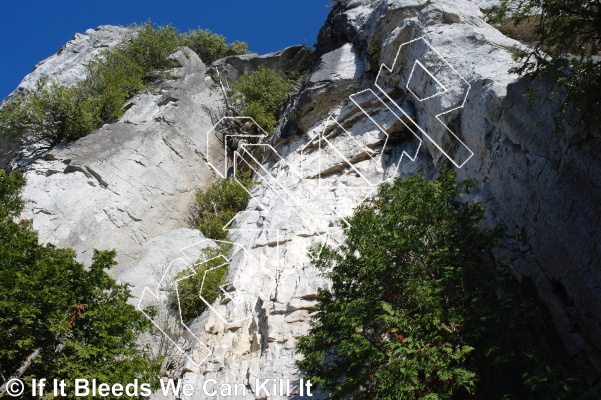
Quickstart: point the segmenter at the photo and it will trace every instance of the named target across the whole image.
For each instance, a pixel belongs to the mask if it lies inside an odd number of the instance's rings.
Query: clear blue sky
[[[2,57],[0,64],[0,100],[5,98],[32,69],[40,61],[53,54],[75,34],[100,25],[127,25],[144,22],[150,19],[160,25],[170,24],[182,31],[200,27],[226,36],[228,41],[241,40],[247,42],[251,51],[262,54],[278,50],[291,45],[304,44],[311,46],[315,43],[317,34],[328,13],[327,0],[171,0],[167,1],[149,0],[103,0],[99,1],[37,0],[0,0],[0,53]]]

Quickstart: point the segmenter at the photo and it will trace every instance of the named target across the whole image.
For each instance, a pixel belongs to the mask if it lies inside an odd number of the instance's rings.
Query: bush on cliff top
[[[161,27],[148,23],[140,26],[135,25],[131,27],[135,33],[124,39],[119,47],[103,51],[86,66],[86,77],[77,84],[72,86],[59,85],[54,82],[41,81],[37,83],[35,89],[23,97],[16,97],[5,102],[0,111],[0,133],[12,139],[27,136],[34,141],[45,141],[49,147],[62,142],[70,142],[87,135],[105,123],[116,122],[123,114],[125,101],[146,88],[158,79],[167,77],[166,71],[178,65],[170,56],[180,46],[188,46],[198,53],[201,59],[206,63],[210,63],[219,57],[247,53],[247,44],[238,41],[228,46],[223,36],[200,30],[181,34],[172,26]]]

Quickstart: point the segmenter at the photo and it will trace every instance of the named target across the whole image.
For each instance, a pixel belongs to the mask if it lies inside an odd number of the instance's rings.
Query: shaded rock
[[[298,71],[302,73],[306,71],[312,62],[312,52],[308,47],[301,45],[286,48],[277,52],[262,55],[250,54],[235,56],[231,56],[215,61],[212,66],[220,71],[230,84],[236,82],[240,76],[252,71],[256,70],[261,66],[267,69],[289,72]]]

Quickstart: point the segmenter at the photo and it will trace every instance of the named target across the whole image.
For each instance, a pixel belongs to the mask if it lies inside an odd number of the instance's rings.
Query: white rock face
[[[136,257],[137,261],[127,268],[128,269],[117,278],[121,281],[129,283],[131,286],[132,303],[137,305],[145,287],[153,289],[159,285],[162,275],[172,262],[190,255],[194,259],[198,259],[200,255],[200,248],[194,248],[192,253],[181,251],[184,249],[188,250],[192,244],[198,243],[206,239],[197,229],[179,228],[153,238],[142,245]],[[181,263],[177,265],[186,265],[186,263]],[[173,271],[174,274],[180,271]]]
[[[244,74],[262,67],[269,69],[289,72],[296,71],[304,71],[310,66],[311,60],[311,50],[303,45],[299,45],[289,47],[279,51],[263,55],[249,54],[226,57],[216,61],[212,65],[213,68],[217,69],[224,79],[231,83],[235,82]]]
[[[128,28],[116,26],[104,25],[94,29],[89,29],[83,34],[78,33],[55,54],[40,62],[36,66],[33,72],[27,75],[15,90],[15,93],[24,93],[35,88],[35,85],[39,79],[55,80],[57,83],[67,85],[73,84],[82,79],[85,75],[85,65],[92,61],[95,56],[104,49],[109,49],[120,43],[123,38],[131,32]]]
[[[188,226],[195,190],[207,186],[215,177],[204,161],[207,147],[207,132],[212,128],[212,119],[219,115],[222,100],[210,79],[205,76],[206,68],[197,55],[186,48],[175,55],[182,65],[176,72],[178,79],[165,82],[156,93],[139,95],[131,101],[130,108],[118,123],[107,125],[75,143],[56,148],[31,165],[26,173],[27,185],[22,194],[28,202],[22,216],[32,219],[42,241],[76,249],[80,260],[89,264],[93,249],[116,249],[119,266],[112,271],[113,276],[119,276],[130,265],[139,261],[138,253],[142,245],[149,240],[172,230]]]
[[[548,305],[557,332],[571,357],[595,374],[601,373],[601,240],[598,172],[601,162],[598,152],[599,132],[578,136],[578,120],[568,118],[572,128],[560,135],[553,135],[553,103],[532,109],[523,95],[528,81],[506,72],[513,64],[510,48],[519,44],[485,23],[481,8],[487,9],[492,2],[460,0],[348,0],[335,8],[319,35],[315,62],[300,94],[289,104],[281,131],[264,145],[265,163],[248,208],[235,219],[231,236],[235,244],[226,291],[191,327],[202,343],[187,343],[189,359],[167,373],[197,387],[194,399],[213,398],[202,393],[203,384],[210,381],[243,385],[247,392],[235,398],[310,398],[300,393],[295,341],[307,332],[319,289],[328,285],[308,259],[308,248],[325,240],[334,245],[341,243],[345,217],[383,181],[421,173],[432,179],[447,166],[477,183],[473,197],[487,206],[487,225],[506,223],[510,237],[498,251],[498,257],[510,261],[517,278],[534,285],[542,301]],[[199,238],[192,231],[178,229],[186,226],[194,190],[210,183],[215,175],[207,163],[207,133],[218,119],[222,100],[200,60],[186,49],[176,54],[182,65],[173,81],[165,82],[157,93],[137,96],[119,123],[109,125],[71,145],[55,149],[28,169],[25,196],[30,201],[23,216],[32,218],[42,240],[77,249],[80,258],[88,263],[92,248],[117,248],[119,265],[113,274],[141,288],[147,265],[176,256],[182,243]],[[291,379],[291,395],[267,387],[268,394],[257,385],[267,379]],[[251,56],[215,64],[241,71],[257,67]],[[472,152],[459,169],[451,162],[461,144]],[[451,137],[431,115],[451,109],[442,119],[457,137]],[[208,348],[209,357],[198,365],[191,361]],[[409,63],[412,59],[422,59],[426,70]],[[394,72],[378,74],[383,63]],[[394,116],[395,106],[403,109],[406,115]],[[445,96],[433,96],[442,85]],[[408,42],[414,43],[398,54],[399,49]],[[534,83],[548,89],[548,81]]]
[[[552,104],[532,110],[522,95],[527,81],[507,72],[513,65],[510,48],[518,44],[484,22],[479,2],[397,0],[393,1],[348,1],[329,19],[319,36],[322,52],[303,91],[289,112],[303,135],[275,138],[271,141],[283,158],[269,156],[268,169],[246,212],[238,216],[232,238],[265,264],[262,274],[242,263],[232,263],[232,278],[246,301],[247,320],[231,324],[215,316],[233,313],[231,303],[217,305],[199,334],[214,353],[203,366],[185,365],[182,377],[197,388],[210,381],[245,384],[248,390],[246,398],[300,398],[294,341],[307,330],[319,287],[328,286],[308,260],[307,250],[330,232],[333,244],[341,238],[335,227],[340,218],[348,215],[376,184],[395,176],[407,176],[420,172],[432,178],[447,166],[456,169],[461,177],[476,180],[475,198],[488,206],[487,224],[506,223],[510,236],[497,255],[511,262],[518,278],[535,283],[542,301],[549,305],[555,325],[569,354],[578,362],[590,367],[591,376],[601,371],[599,321],[601,317],[598,262],[600,254],[599,220],[599,187],[586,165],[600,166],[600,160],[591,147],[600,137],[577,143],[570,142],[571,130],[563,137],[552,136]],[[392,67],[399,45],[423,37],[467,83],[456,86],[470,89],[422,102],[412,98],[399,76],[388,77],[388,95],[428,132],[440,130],[439,122],[430,116],[436,109],[453,108],[464,99],[463,107],[448,114],[444,120],[473,154],[459,169],[440,151],[454,144],[443,135],[439,144],[422,134],[413,135],[387,111],[386,105],[371,98],[357,100],[364,112],[346,96],[370,88],[375,90],[376,72],[366,56],[366,41],[375,39],[380,48],[378,63]],[[295,387],[291,396],[265,392],[256,385],[266,379],[291,379]],[[433,83],[426,73],[416,74],[410,84],[427,92]],[[385,137],[373,122],[386,128],[393,141],[383,149]],[[324,131],[332,134],[326,145],[313,144]],[[402,57],[428,52],[426,45],[419,45]],[[429,58],[443,73],[444,65]],[[211,398],[197,392],[194,398]]]

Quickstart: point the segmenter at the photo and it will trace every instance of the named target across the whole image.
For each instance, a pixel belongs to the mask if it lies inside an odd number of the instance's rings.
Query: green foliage
[[[20,136],[27,132],[37,132],[36,139],[46,139],[51,146],[65,141],[72,141],[89,133],[99,125],[100,121],[94,99],[87,97],[79,88],[58,85],[39,80],[35,90],[25,97],[8,100],[0,110],[0,132],[12,139]]]
[[[381,51],[381,44],[377,39],[373,39],[369,45],[367,51],[367,57],[371,70],[378,71],[380,67],[379,62],[380,55]]]
[[[248,50],[248,46],[246,42],[236,41],[228,45],[224,36],[210,32],[209,30],[204,30],[200,29],[194,30],[190,30],[187,34],[182,36],[183,45],[196,52],[204,63],[210,64],[216,60],[227,56],[247,54]]]
[[[298,347],[305,357],[300,366],[310,378],[336,397],[350,395],[354,399],[404,399],[425,398],[448,399],[459,393],[469,393],[476,388],[475,374],[468,362],[468,357],[473,348],[460,332],[466,324],[467,310],[475,299],[472,291],[479,288],[467,288],[463,282],[468,275],[485,268],[480,255],[492,246],[498,236],[498,230],[485,231],[476,227],[483,214],[482,206],[455,203],[454,199],[468,187],[466,183],[457,186],[454,174],[447,173],[437,182],[413,178],[382,186],[377,196],[360,206],[351,219],[345,245],[338,250],[323,248],[315,263],[332,281],[332,291],[323,291],[314,324],[309,336],[299,339]]]
[[[145,82],[149,82],[155,79],[151,74],[155,71],[160,71],[172,68],[177,66],[177,62],[169,57],[181,46],[181,40],[180,35],[174,27],[168,25],[160,27],[149,23],[138,26],[132,26],[136,33],[126,40],[123,47],[119,49],[130,59],[132,63],[138,66],[144,73],[143,77]]]
[[[227,231],[224,227],[238,212],[244,210],[250,197],[249,191],[254,185],[250,174],[240,174],[237,181],[232,177],[217,181],[204,191],[198,191],[196,194],[196,203],[194,212],[196,223],[198,228],[206,237],[218,240],[226,239]]]
[[[35,89],[22,98],[17,98],[7,101],[0,110],[0,133],[12,138],[21,137],[25,134],[31,134],[33,140],[46,140],[50,146],[63,142],[70,142],[87,135],[105,123],[116,122],[123,114],[125,101],[146,88],[158,79],[166,77],[166,71],[177,66],[177,62],[169,57],[181,46],[188,45],[206,62],[213,62],[215,57],[245,53],[248,46],[242,42],[235,42],[230,45],[225,44],[225,38],[207,31],[191,31],[186,34],[181,34],[172,26],[160,27],[150,23],[141,25],[133,25],[131,35],[115,48],[103,51],[86,66],[86,77],[76,85],[70,86],[59,85],[53,82],[39,81]]]
[[[185,270],[175,276],[177,289],[177,293],[170,294],[169,299],[172,308],[177,309],[181,312],[181,317],[185,320],[190,320],[202,314],[206,307],[207,303],[211,303],[216,300],[220,293],[222,293],[220,287],[226,284],[229,262],[224,256],[229,254],[232,246],[225,243],[221,243],[219,248],[214,248],[208,247],[203,249],[201,258],[204,262],[197,262],[194,266],[194,271]]]
[[[326,247],[314,249],[315,264],[332,283],[330,290],[322,291],[309,335],[299,338],[297,349],[305,356],[299,365],[309,379],[336,398],[365,399],[440,399],[494,398],[567,399],[574,394],[571,377],[557,373],[554,380],[544,372],[549,363],[537,353],[535,343],[540,340],[532,331],[532,321],[540,319],[540,311],[530,307],[530,314],[521,311],[520,303],[505,290],[508,283],[506,273],[498,273],[486,256],[502,233],[502,228],[487,230],[478,227],[484,212],[483,206],[458,201],[469,190],[470,182],[455,183],[455,174],[446,172],[434,183],[418,177],[381,186],[377,195],[358,207],[352,217],[344,245],[337,249]],[[550,382],[563,389],[546,398]]]
[[[286,95],[297,90],[295,79],[286,77],[283,73],[276,71],[267,69],[261,66],[256,70],[243,75],[232,87],[232,97],[235,102],[241,103],[242,107],[241,115],[252,117],[267,133],[272,133],[276,128],[284,99]]]
[[[529,50],[516,50],[516,58],[522,64],[511,71],[521,74],[533,73],[535,76],[546,72],[556,78],[560,89],[565,90],[567,101],[560,106],[560,111],[565,111],[568,106],[598,115],[601,110],[601,61],[598,57],[601,40],[601,5],[596,1],[566,0],[502,0],[501,7],[490,15],[491,22],[501,25],[509,20],[516,25],[534,26]],[[557,89],[551,96],[559,96]]]
[[[87,99],[95,104],[98,122],[95,127],[91,128],[88,133],[102,122],[113,122],[119,119],[123,114],[123,105],[125,101],[145,88],[144,78],[145,72],[141,65],[139,64],[122,49],[102,51],[92,62],[87,65],[87,78],[80,83],[76,88],[81,95],[88,95]]]
[[[128,383],[138,378],[143,382],[154,382],[160,366],[159,360],[150,360],[146,351],[138,346],[136,341],[139,333],[150,329],[150,324],[144,316],[127,303],[130,293],[126,285],[118,285],[105,271],[115,264],[113,251],[95,251],[92,264],[88,270],[76,261],[74,250],[38,244],[37,233],[31,229],[31,223],[27,221],[13,222],[23,206],[18,194],[25,181],[19,173],[9,175],[0,169],[0,373],[4,378],[11,376],[38,350],[39,356],[31,358],[32,362],[22,375],[27,383],[34,377],[52,379],[96,378],[103,382]]]

